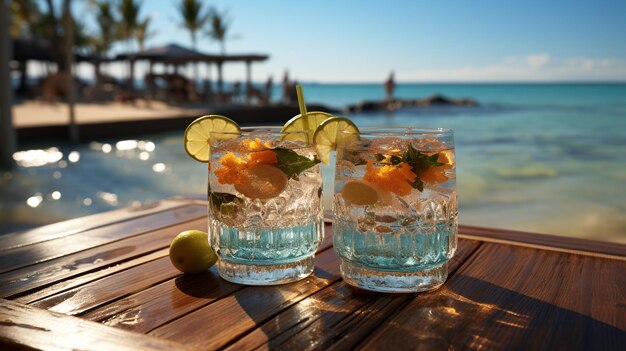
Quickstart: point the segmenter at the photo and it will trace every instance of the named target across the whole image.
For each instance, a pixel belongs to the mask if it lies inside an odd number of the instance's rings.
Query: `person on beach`
[[[289,72],[285,71],[282,84],[283,84],[283,103],[288,104],[291,102],[291,94],[290,92],[291,88],[291,84],[289,78]]]
[[[233,84],[232,99],[233,101],[230,102],[240,102],[241,92],[241,83],[238,81],[237,81]]]
[[[267,80],[265,84],[265,94],[263,103],[266,105],[268,105],[271,101],[272,90],[273,84],[273,77],[270,75]]]
[[[386,95],[386,100],[389,105],[393,99],[393,95],[395,88],[394,72],[392,71],[387,79],[384,84]]]

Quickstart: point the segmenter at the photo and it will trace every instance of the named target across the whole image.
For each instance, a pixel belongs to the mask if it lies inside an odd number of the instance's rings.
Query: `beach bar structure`
[[[246,89],[249,99],[250,89],[252,85],[252,63],[266,61],[270,56],[263,54],[243,54],[225,55],[209,54],[183,47],[177,44],[169,44],[163,46],[155,47],[140,51],[131,53],[120,54],[115,57],[115,60],[128,60],[131,65],[130,76],[134,76],[134,63],[137,61],[148,61],[150,66],[150,73],[152,73],[153,65],[159,63],[168,66],[178,67],[190,63],[198,63],[215,64],[217,67],[217,90],[220,95],[224,93],[223,80],[223,70],[222,68],[225,63],[242,62],[246,65]]]
[[[209,54],[194,50],[173,43],[167,45],[155,47],[135,52],[120,54],[110,58],[92,54],[74,53],[74,62],[79,63],[84,62],[93,63],[96,77],[100,72],[100,64],[127,60],[130,64],[129,80],[131,88],[134,75],[134,64],[138,61],[149,61],[151,74],[155,64],[161,64],[166,67],[171,66],[176,68],[191,63],[215,64],[217,68],[217,90],[220,95],[224,93],[223,78],[223,64],[241,62],[246,65],[246,86],[248,95],[252,84],[252,63],[261,62],[268,60],[269,55],[263,54],[231,54],[225,55]],[[54,62],[53,51],[48,43],[29,39],[12,39],[12,45],[13,53],[12,60],[18,63],[21,78],[18,90],[22,91],[26,89],[26,68],[28,61]]]
[[[19,38],[11,38],[12,50],[11,60],[17,63],[20,79],[18,90],[22,91],[26,90],[26,69],[29,61],[42,62],[47,63],[56,62],[51,44],[43,40]],[[74,52],[72,63],[81,63],[85,62],[93,64],[97,68],[100,63],[114,61],[110,58],[107,58],[99,55],[79,53]]]
[[[10,71],[9,66],[12,55],[12,43],[10,39],[9,33],[10,13],[6,4],[3,0],[0,4],[0,169],[9,169],[13,167],[12,155],[16,148],[16,137],[14,128],[12,123],[12,95],[10,79]]]

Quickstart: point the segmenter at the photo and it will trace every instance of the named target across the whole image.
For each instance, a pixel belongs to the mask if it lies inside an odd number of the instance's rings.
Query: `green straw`
[[[299,83],[296,87],[298,102],[301,117],[305,117],[307,113],[306,104],[305,105],[305,100],[302,88],[300,84]],[[304,118],[303,119],[303,126],[305,130],[309,130],[308,119]]]

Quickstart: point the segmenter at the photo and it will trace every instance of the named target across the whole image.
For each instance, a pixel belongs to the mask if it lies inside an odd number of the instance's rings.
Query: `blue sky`
[[[227,53],[259,52],[270,54],[270,61],[253,66],[253,79],[263,81],[270,75],[279,81],[287,68],[292,77],[302,81],[339,82],[379,82],[393,70],[398,81],[547,81],[626,80],[626,2],[601,0],[587,1],[566,0],[550,1],[429,1],[413,0],[389,1],[349,0],[291,1],[216,0],[204,2],[228,11],[233,21],[230,32],[238,37],[227,42]],[[148,46],[175,42],[190,46],[189,34],[178,25],[180,21],[176,8],[177,0],[143,0],[141,16],[152,16],[157,35],[148,42]],[[243,65],[232,64],[225,67],[226,77],[232,79],[243,79],[245,73]],[[208,38],[202,37],[197,48],[209,52],[218,52],[219,46]]]

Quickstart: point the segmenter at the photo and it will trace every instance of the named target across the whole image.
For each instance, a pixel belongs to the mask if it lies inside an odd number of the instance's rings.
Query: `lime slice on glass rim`
[[[210,132],[240,133],[240,128],[236,122],[226,117],[219,115],[206,115],[196,119],[187,126],[184,133],[184,148],[189,155],[196,160],[205,163],[209,161],[210,151]]]
[[[323,122],[329,118],[335,117],[329,113],[318,111],[312,111],[305,114],[306,115],[299,114],[295,116],[285,123],[281,131],[286,133],[291,132],[306,131],[308,135],[308,141],[312,142],[313,135],[318,126]],[[290,135],[286,136],[289,140],[296,138]]]
[[[339,144],[356,140],[359,140],[359,131],[355,124],[350,120],[343,117],[332,117],[321,123],[314,132],[312,141],[315,146],[318,156],[322,162],[329,165],[330,153],[332,150],[336,150]]]

